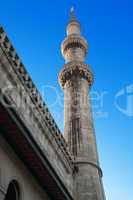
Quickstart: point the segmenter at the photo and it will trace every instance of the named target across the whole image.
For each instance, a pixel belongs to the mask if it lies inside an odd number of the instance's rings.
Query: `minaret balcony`
[[[83,63],[77,62],[70,62],[66,64],[65,64],[61,71],[59,75],[59,81],[62,88],[64,88],[65,84],[68,80],[71,80],[71,77],[75,75],[75,76],[79,76],[84,79],[86,79],[90,87],[92,85],[93,79],[93,75],[89,67],[89,65]]]
[[[70,35],[62,42],[61,49],[62,54],[64,57],[67,51],[68,50],[72,48],[76,49],[77,48],[81,48],[84,52],[85,56],[87,53],[88,46],[87,42],[83,37],[75,35]]]

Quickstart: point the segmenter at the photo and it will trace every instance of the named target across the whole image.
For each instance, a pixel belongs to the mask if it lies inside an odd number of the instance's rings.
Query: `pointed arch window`
[[[20,195],[19,185],[17,181],[14,180],[10,182],[8,187],[7,192],[5,196],[5,199],[3,200],[19,200],[20,198],[19,199]]]

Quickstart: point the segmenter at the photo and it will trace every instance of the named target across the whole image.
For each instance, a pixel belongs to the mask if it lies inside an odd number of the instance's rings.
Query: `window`
[[[10,182],[8,187],[7,192],[5,196],[5,199],[3,200],[19,200],[20,193],[19,189],[19,185],[18,185],[17,181],[14,180]]]

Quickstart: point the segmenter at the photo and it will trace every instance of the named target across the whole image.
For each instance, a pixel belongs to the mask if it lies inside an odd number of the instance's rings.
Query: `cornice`
[[[65,157],[72,169],[73,167],[73,162],[72,157],[70,153],[67,149],[67,144],[55,121],[48,109],[47,105],[46,105],[31,78],[23,64],[17,53],[15,49],[11,43],[7,35],[2,26],[0,26],[0,47],[8,60],[19,79],[26,90],[26,91],[30,91],[29,94],[30,97],[35,105],[35,106],[39,113],[40,112],[44,119],[44,121],[47,121],[47,124],[49,128],[54,135],[56,139],[57,144],[62,148]]]

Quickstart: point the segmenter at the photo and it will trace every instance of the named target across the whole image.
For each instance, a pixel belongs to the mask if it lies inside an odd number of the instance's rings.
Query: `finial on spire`
[[[70,12],[70,21],[76,21],[75,10],[74,12],[74,7],[71,7]]]
[[[74,7],[72,6],[70,10],[71,13],[75,12],[74,11]]]

